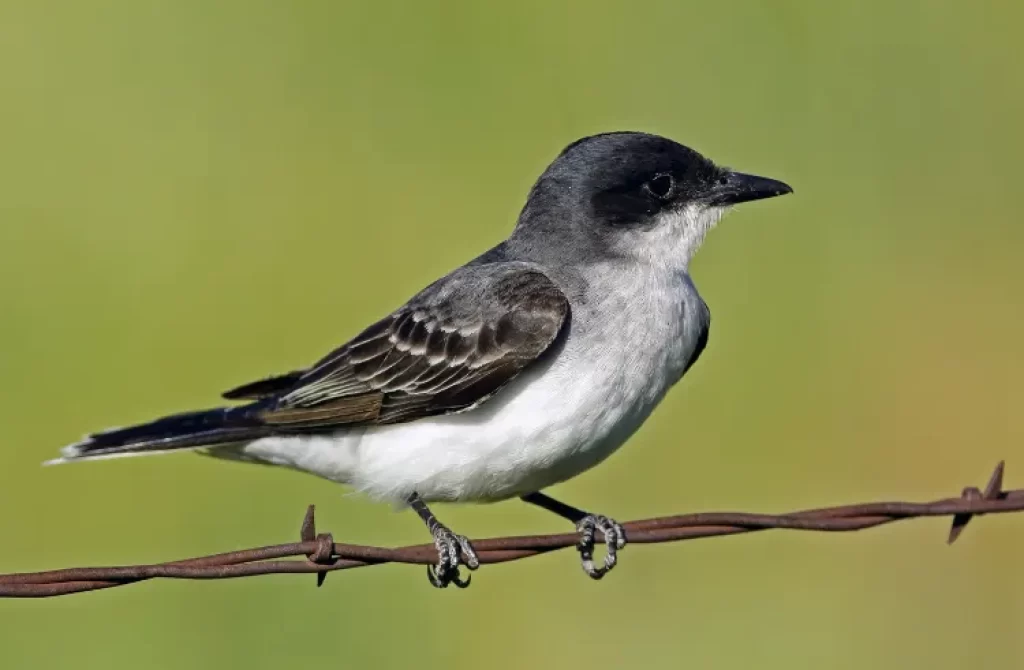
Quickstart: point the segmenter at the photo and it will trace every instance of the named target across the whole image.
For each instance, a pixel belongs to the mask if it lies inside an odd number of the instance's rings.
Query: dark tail
[[[197,411],[167,416],[148,423],[96,433],[77,443],[64,447],[61,451],[61,458],[48,463],[60,463],[83,459],[164,452],[174,450],[188,449],[254,440],[267,434],[266,426],[256,417],[257,404]]]

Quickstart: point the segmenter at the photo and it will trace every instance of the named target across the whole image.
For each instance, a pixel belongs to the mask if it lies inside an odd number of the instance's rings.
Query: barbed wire
[[[328,572],[388,563],[431,565],[437,560],[434,544],[389,548],[335,543],[330,533],[316,533],[313,505],[309,506],[301,526],[299,542],[260,547],[156,564],[68,569],[0,575],[0,597],[51,597],[120,586],[156,578],[183,579],[227,579],[271,574],[316,573],[319,587]],[[973,516],[1024,511],[1024,489],[1002,491],[1004,462],[998,463],[983,491],[967,486],[959,497],[923,503],[899,502],[877,502],[805,510],[780,515],[722,512],[698,513],[638,520],[622,524],[630,544],[662,543],[775,529],[827,532],[851,532],[911,518],[953,516],[947,543],[955,541]],[[508,562],[575,546],[579,537],[573,533],[479,539],[472,542],[482,564]],[[301,560],[280,560],[300,556]]]

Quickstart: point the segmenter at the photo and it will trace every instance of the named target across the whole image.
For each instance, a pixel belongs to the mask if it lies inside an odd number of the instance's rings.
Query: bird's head
[[[718,166],[692,149],[660,136],[634,132],[617,132],[586,137],[567,146],[534,184],[514,234],[538,246],[544,244],[560,254],[568,244],[577,250],[572,257],[585,256],[588,261],[621,258],[685,269],[706,235],[730,206],[793,192],[784,182],[732,171]]]

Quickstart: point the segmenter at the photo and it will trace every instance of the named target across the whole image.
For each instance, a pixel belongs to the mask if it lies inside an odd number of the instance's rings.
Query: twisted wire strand
[[[389,563],[429,565],[436,561],[436,550],[432,544],[387,548],[335,542],[330,533],[316,533],[314,508],[310,505],[302,522],[299,542],[252,548],[157,564],[64,569],[0,575],[0,597],[50,597],[127,585],[151,579],[228,579],[273,574],[316,573],[318,587],[329,572]],[[630,543],[645,544],[672,542],[775,529],[821,532],[852,532],[912,518],[953,516],[947,542],[955,542],[973,516],[1024,511],[1024,489],[1003,491],[1004,462],[998,463],[985,488],[966,487],[959,496],[922,503],[904,502],[874,502],[804,510],[780,515],[734,512],[695,513],[638,520],[622,524]],[[509,562],[575,546],[579,536],[573,533],[477,539],[472,542],[482,564]]]

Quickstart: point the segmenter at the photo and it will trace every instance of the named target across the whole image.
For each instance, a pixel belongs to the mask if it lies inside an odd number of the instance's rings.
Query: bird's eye
[[[668,174],[662,174],[655,177],[645,184],[646,189],[657,198],[664,199],[668,198],[672,193],[674,186],[674,180],[672,176]]]

